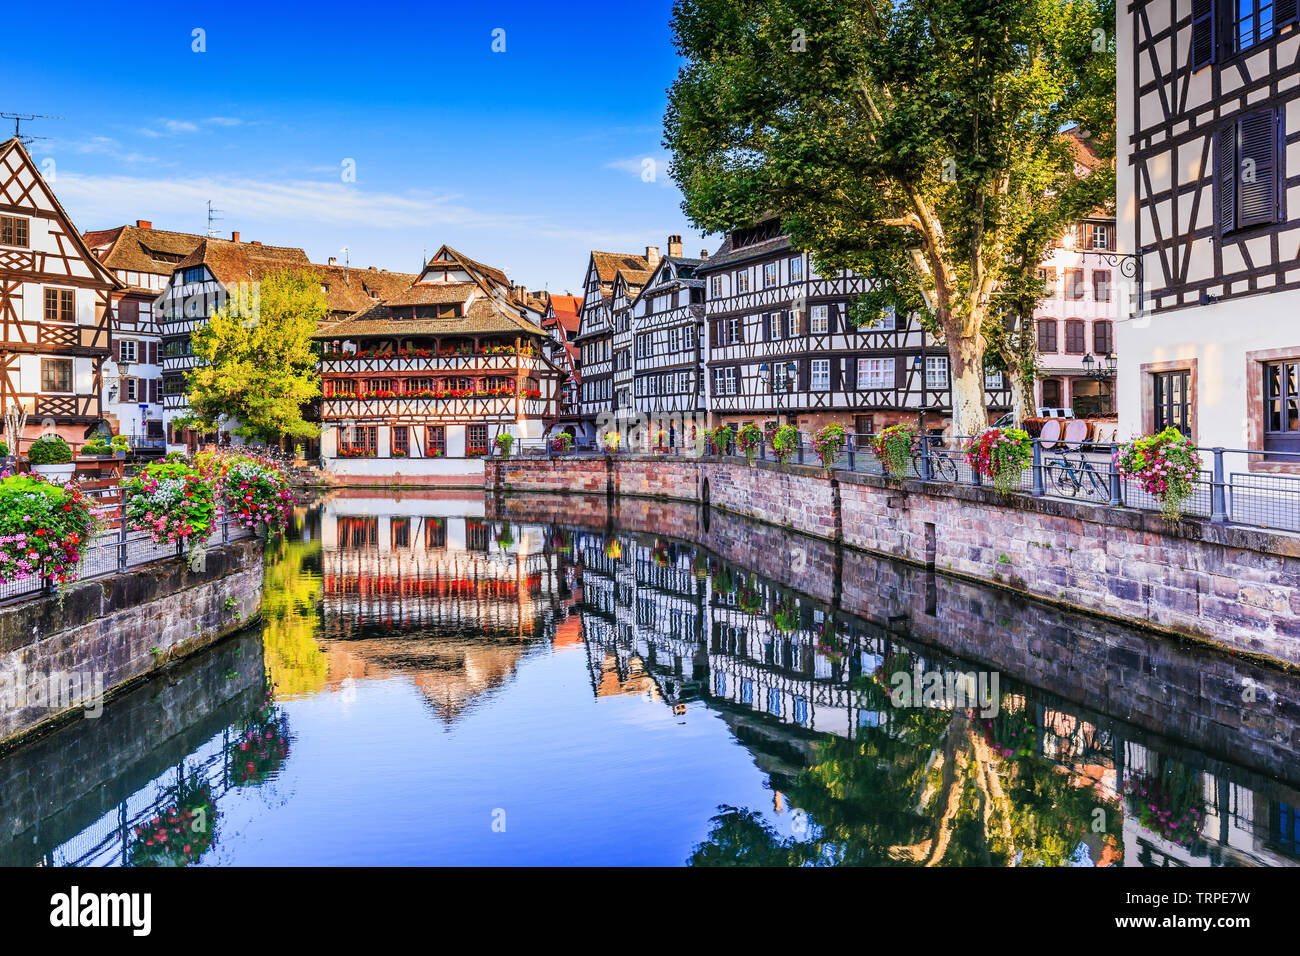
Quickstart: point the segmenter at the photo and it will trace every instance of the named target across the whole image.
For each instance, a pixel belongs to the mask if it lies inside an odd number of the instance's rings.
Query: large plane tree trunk
[[[949,351],[951,370],[951,384],[953,431],[954,435],[977,436],[989,425],[984,385],[983,355],[977,338],[949,336]]]

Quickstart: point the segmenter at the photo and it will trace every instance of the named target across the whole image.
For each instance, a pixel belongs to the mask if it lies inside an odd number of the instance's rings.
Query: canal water
[[[1162,866],[1293,865],[1300,854],[1295,680],[1018,596],[688,507],[544,497],[529,501],[351,491],[299,510],[290,539],[269,548],[262,621],[108,704],[101,718],[78,721],[0,757],[0,864],[15,865],[649,864]]]

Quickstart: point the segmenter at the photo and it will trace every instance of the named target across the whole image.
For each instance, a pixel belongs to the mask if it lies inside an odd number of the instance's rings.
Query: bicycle
[[[1100,472],[1080,449],[1077,461],[1071,462],[1068,453],[1062,455],[1049,461],[1045,467],[1044,477],[1046,485],[1053,486],[1063,495],[1073,498],[1078,497],[1082,490],[1086,498],[1109,501],[1110,493],[1108,477]]]
[[[944,440],[939,436],[928,436],[922,440],[929,443],[932,450],[928,454],[930,470],[930,480],[954,483],[959,482],[960,472],[956,461],[953,456],[957,453],[942,450]],[[924,474],[923,452],[919,447],[913,453],[911,460],[911,471],[913,476],[923,480]]]

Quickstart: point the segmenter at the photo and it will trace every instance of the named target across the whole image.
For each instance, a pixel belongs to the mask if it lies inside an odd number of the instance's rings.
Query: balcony
[[[322,403],[322,420],[423,418],[436,419],[464,418],[468,419],[499,418],[514,419],[516,412],[516,395],[512,392],[476,392],[453,390],[445,392],[424,392],[400,393],[384,392],[326,396]],[[524,416],[540,418],[548,414],[552,401],[532,392],[522,393],[520,407]]]
[[[462,374],[489,372],[512,372],[518,368],[526,370],[541,370],[546,367],[535,351],[524,350],[516,354],[512,349],[506,351],[468,352],[420,350],[398,353],[361,353],[357,355],[345,353],[334,353],[320,356],[320,366],[323,375],[342,374],[438,373]]]

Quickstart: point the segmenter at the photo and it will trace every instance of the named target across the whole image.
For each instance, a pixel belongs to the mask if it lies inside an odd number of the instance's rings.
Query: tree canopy
[[[673,18],[675,42],[685,61],[669,94],[664,136],[689,219],[708,231],[727,231],[777,214],[796,245],[810,252],[822,273],[850,267],[875,282],[854,312],[859,321],[878,314],[888,305],[917,314],[949,347],[955,428],[968,435],[985,427],[984,368],[990,317],[1000,323],[1010,304],[996,302],[1004,283],[1034,292],[1026,278],[1061,227],[1113,196],[1114,84],[1113,0],[764,0],[676,0]],[[1062,132],[1073,125],[1083,130],[1103,166],[1086,178],[1075,175],[1075,143]]]
[[[329,312],[318,275],[288,268],[267,275],[249,296],[230,295],[224,308],[214,309],[208,321],[191,333],[192,348],[200,364],[188,373],[187,389],[190,404],[200,419],[214,424],[223,417],[237,421],[237,433],[247,438],[271,442],[283,437],[308,438],[318,434],[318,428],[303,418],[303,407],[320,394],[311,336]]]

